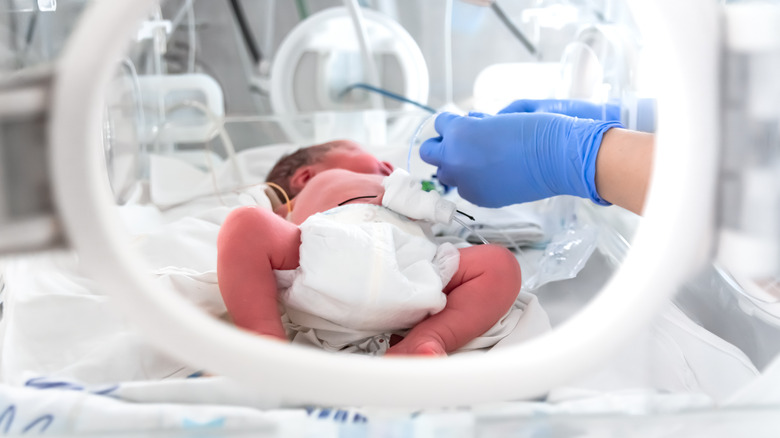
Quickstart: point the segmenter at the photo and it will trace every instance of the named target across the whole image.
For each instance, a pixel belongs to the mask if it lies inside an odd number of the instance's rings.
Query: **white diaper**
[[[459,251],[451,244],[436,245],[428,238],[419,224],[380,206],[354,203],[310,216],[301,226],[300,266],[296,270],[277,272],[282,299],[292,326],[297,330],[319,329],[316,337],[324,341],[324,347],[337,350],[370,337],[410,328],[425,318],[442,310],[446,304],[446,296],[442,291],[457,270],[459,262]]]

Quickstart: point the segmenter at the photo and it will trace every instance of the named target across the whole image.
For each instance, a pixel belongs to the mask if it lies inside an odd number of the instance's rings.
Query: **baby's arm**
[[[421,354],[440,355],[453,352],[487,331],[511,308],[519,293],[521,286],[521,277],[520,266],[512,253],[505,248],[493,245],[482,245],[460,249],[460,263],[457,271],[443,292],[448,295],[446,307],[440,312],[426,319],[413,328],[403,340],[388,350],[388,354]]]
[[[278,293],[274,269],[285,270],[298,268],[299,262],[300,231],[297,226],[288,222],[270,211],[255,207],[242,207],[231,212],[226,219],[219,233],[217,246],[218,250],[217,270],[220,290],[228,312],[237,326],[257,333],[286,339],[277,302]]]

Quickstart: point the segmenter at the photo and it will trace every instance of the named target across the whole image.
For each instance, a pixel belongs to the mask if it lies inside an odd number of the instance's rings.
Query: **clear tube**
[[[445,105],[448,106],[454,104],[453,89],[453,72],[452,49],[452,31],[453,9],[453,0],[447,0],[445,4],[444,21],[444,48],[443,52],[444,58]]]
[[[246,185],[246,179],[236,157],[236,151],[227,131],[224,126],[224,122],[217,117],[207,106],[197,101],[187,100],[172,106],[166,108],[166,114],[179,108],[186,107],[196,108],[206,115],[214,125],[222,142],[226,152],[233,165],[239,183],[242,187]],[[211,149],[207,143],[205,143],[206,161],[210,169],[212,183],[215,193],[223,205],[226,205],[221,196],[223,192],[219,187],[216,178],[216,174],[215,167],[210,155]],[[157,133],[158,134],[163,131],[161,128]],[[170,123],[166,121],[163,126]]]
[[[139,141],[138,156],[136,160],[136,176],[142,178],[148,178],[147,166],[148,158],[148,150],[143,139],[144,137],[143,132],[146,128],[146,119],[145,110],[142,102],[143,98],[139,78],[135,65],[129,58],[125,58],[121,64],[125,67],[130,75],[134,94],[137,98],[136,105],[136,115],[138,122],[135,127],[136,129],[136,135]]]
[[[154,31],[152,41],[151,61],[152,71],[153,75],[161,76],[166,73],[163,69],[164,59],[164,54],[166,50],[167,40],[167,36],[165,32],[161,27]],[[165,120],[165,105],[164,96],[161,94],[157,96],[156,115],[158,120]],[[153,144],[156,153],[162,153],[162,146],[159,140],[159,136],[155,136]],[[163,17],[161,9],[157,6],[153,14],[154,21],[162,21]]]
[[[462,220],[458,217],[453,217],[453,220],[460,225],[475,235],[485,244],[489,244],[490,243],[475,230],[470,227]]]
[[[171,27],[169,32],[172,33],[180,24],[183,20],[186,14],[188,14],[188,9],[191,7],[194,0],[186,0],[184,4],[180,8],[171,21]]]
[[[487,224],[482,224],[483,227],[491,228],[491,229],[495,230],[501,234],[504,238],[506,240],[506,244],[517,253],[523,253],[521,247],[516,240],[511,237],[505,230],[495,226]],[[477,237],[484,241],[485,239],[481,236],[477,234]]]
[[[414,174],[411,170],[411,161],[412,153],[419,137],[421,133],[431,120],[433,120],[441,114],[441,112],[437,112],[429,116],[424,120],[420,124],[415,131],[410,139],[406,170],[411,174]]]
[[[370,45],[366,23],[359,5],[356,0],[344,0],[345,6],[349,12],[354,26],[357,39],[370,85],[381,86],[379,79],[379,74]],[[372,104],[375,109],[383,109],[383,103],[381,97],[373,93],[370,97]]]
[[[196,51],[197,40],[195,24],[195,15],[193,3],[191,0],[187,9],[188,25],[188,50],[189,48],[188,57],[187,70],[190,74],[195,72]]]

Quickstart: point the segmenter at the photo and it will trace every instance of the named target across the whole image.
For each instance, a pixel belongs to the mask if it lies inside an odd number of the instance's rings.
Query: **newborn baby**
[[[286,219],[264,208],[244,207],[233,211],[223,224],[218,241],[218,274],[220,290],[230,315],[237,326],[259,334],[288,340],[282,320],[285,311],[295,329],[305,329],[305,321],[319,320],[322,333],[334,332],[335,345],[366,345],[385,340],[390,348],[366,347],[364,351],[375,354],[445,355],[460,348],[489,329],[509,311],[518,295],[521,284],[520,267],[512,253],[501,246],[483,245],[459,249],[449,244],[437,245],[429,239],[419,219],[446,219],[447,209],[429,194],[409,183],[408,177],[394,172],[390,177],[357,173],[342,169],[326,169],[313,176],[291,203]],[[404,200],[407,195],[412,198],[429,197],[432,203],[425,218],[426,208]]]

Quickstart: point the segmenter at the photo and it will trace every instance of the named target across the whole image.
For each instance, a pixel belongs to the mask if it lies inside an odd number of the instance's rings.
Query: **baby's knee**
[[[507,275],[511,278],[517,277],[518,282],[520,280],[521,270],[519,263],[515,255],[511,251],[504,247],[496,245],[484,245],[485,251],[484,257],[487,260],[491,270],[496,271],[500,271],[503,275]]]
[[[484,245],[485,275],[491,277],[496,285],[495,293],[505,298],[507,302],[511,304],[516,299],[522,285],[521,267],[515,255],[509,249],[496,245]]]

